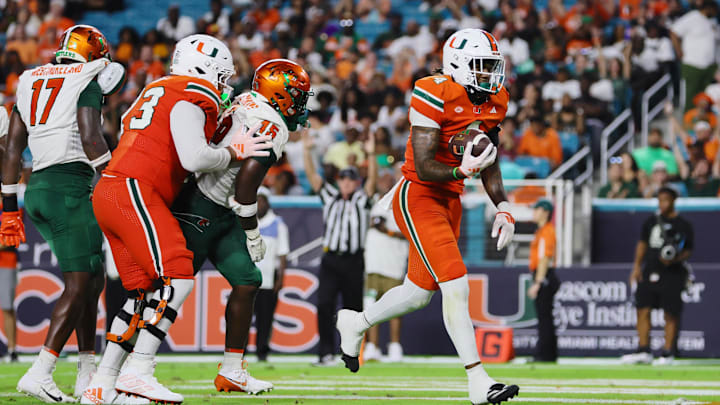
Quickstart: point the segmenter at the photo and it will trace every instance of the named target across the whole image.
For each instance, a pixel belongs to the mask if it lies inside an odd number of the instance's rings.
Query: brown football
[[[474,128],[470,128],[462,131],[451,137],[448,144],[449,150],[458,160],[462,160],[463,153],[468,142],[473,142],[473,148],[471,152],[474,157],[480,155],[491,142],[488,136],[482,131]]]

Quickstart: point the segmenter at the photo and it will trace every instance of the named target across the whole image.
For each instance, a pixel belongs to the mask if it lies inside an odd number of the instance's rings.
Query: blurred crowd
[[[254,69],[266,59],[282,57],[298,61],[310,72],[314,94],[309,103],[313,155],[328,179],[347,166],[368,167],[362,143],[370,136],[375,136],[380,192],[394,184],[409,134],[406,108],[414,81],[442,67],[442,44],[451,33],[461,28],[484,28],[495,36],[506,59],[506,82],[511,98],[507,116],[500,135],[502,167],[505,178],[543,178],[586,144],[598,155],[602,129],[627,107],[638,121],[642,93],[668,72],[676,86],[684,79],[687,91],[683,111],[667,111],[672,127],[652,130],[648,146],[612,158],[609,170],[609,183],[600,190],[600,196],[611,198],[651,197],[661,185],[671,181],[682,186],[684,195],[717,195],[719,170],[715,157],[719,140],[716,110],[720,97],[720,74],[716,73],[717,4],[715,0],[579,0],[573,3],[561,0],[457,0],[396,1],[390,0],[209,0],[206,14],[185,15],[182,3],[172,4],[153,29],[139,33],[129,20],[112,47],[113,59],[127,66],[128,78],[124,90],[106,100],[104,130],[111,146],[117,142],[120,117],[146,83],[166,74],[174,42],[194,32],[207,33],[226,40],[234,56],[237,75],[231,80],[236,94],[248,90]],[[75,22],[67,16],[65,0],[1,0],[0,30],[6,34],[0,61],[1,103],[11,107],[18,75],[26,68],[51,61],[60,34]],[[283,157],[270,172],[266,184],[273,194],[308,194],[310,189],[302,162],[302,145],[299,134],[292,136]]]

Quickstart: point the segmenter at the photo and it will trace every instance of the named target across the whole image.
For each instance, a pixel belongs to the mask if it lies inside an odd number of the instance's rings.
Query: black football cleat
[[[360,358],[356,357],[349,356],[343,353],[341,358],[345,364],[345,367],[349,369],[351,372],[355,373],[359,370],[360,366],[359,363],[359,359]]]
[[[490,387],[487,396],[487,402],[491,404],[497,404],[510,399],[519,394],[519,387],[516,385],[507,385],[500,383],[496,383]]]

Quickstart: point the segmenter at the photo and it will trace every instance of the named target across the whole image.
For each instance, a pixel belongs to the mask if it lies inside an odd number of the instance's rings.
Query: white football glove
[[[512,215],[510,214],[508,209],[509,203],[504,201],[497,205],[498,211],[496,214],[491,233],[492,238],[498,238],[497,243],[497,250],[500,251],[511,241],[514,235],[515,227],[515,221]]]
[[[475,177],[483,170],[489,166],[495,161],[497,153],[497,149],[491,142],[481,154],[477,156],[473,156],[472,153],[473,146],[472,142],[468,142],[465,147],[461,164],[459,167],[460,172],[466,177]]]
[[[257,227],[254,229],[245,231],[246,235],[246,245],[252,261],[254,262],[258,262],[262,260],[266,252],[266,246]]]
[[[266,157],[270,155],[270,153],[267,149],[272,148],[271,136],[265,135],[254,137],[255,133],[260,129],[262,123],[259,123],[250,128],[244,128],[235,132],[232,136],[229,147],[235,152],[236,158],[238,160],[243,160],[250,157]]]

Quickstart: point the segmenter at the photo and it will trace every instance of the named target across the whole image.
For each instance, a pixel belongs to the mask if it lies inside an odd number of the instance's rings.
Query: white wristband
[[[257,202],[247,205],[238,203],[232,195],[229,199],[229,203],[230,207],[235,213],[237,215],[244,218],[247,218],[255,216],[257,212]]]
[[[17,194],[18,188],[18,184],[9,184],[11,185],[2,184],[0,188],[0,192],[3,194]]]
[[[249,230],[245,230],[246,235],[248,240],[254,240],[261,236],[258,228],[256,226],[256,228]]]
[[[111,159],[111,153],[112,152],[108,151],[106,153],[95,159],[91,161],[90,160],[90,165],[94,168],[96,168],[101,165],[107,162]]]

